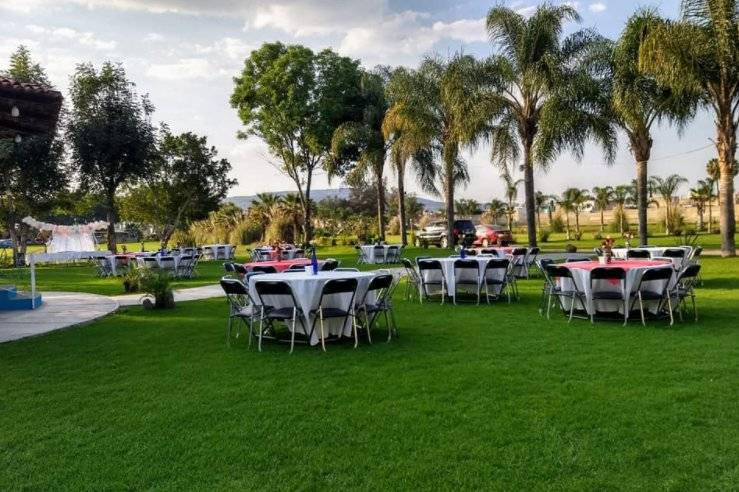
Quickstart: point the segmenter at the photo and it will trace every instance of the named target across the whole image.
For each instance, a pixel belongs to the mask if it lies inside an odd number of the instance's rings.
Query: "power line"
[[[682,156],[697,152],[714,146],[712,142],[708,144],[699,148],[698,148],[683,152],[656,158],[651,158],[649,162],[664,160]]]

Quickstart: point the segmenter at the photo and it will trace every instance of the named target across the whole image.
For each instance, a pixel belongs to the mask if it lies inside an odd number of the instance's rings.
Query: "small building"
[[[21,83],[0,75],[0,139],[16,139],[25,137],[50,133],[55,129],[62,103],[62,93],[44,85]]]

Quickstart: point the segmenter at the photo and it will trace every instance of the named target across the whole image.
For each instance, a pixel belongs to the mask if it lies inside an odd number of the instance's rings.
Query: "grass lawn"
[[[666,323],[638,324],[567,322],[558,317],[548,322],[537,315],[539,280],[522,282],[522,302],[489,306],[395,303],[402,336],[388,345],[330,346],[327,354],[302,346],[290,357],[285,346],[268,345],[262,354],[243,346],[225,348],[224,335],[226,307],[222,299],[179,304],[174,311],[151,313],[132,307],[93,324],[0,346],[0,490],[203,489],[505,489],[567,489],[726,490],[739,488],[739,315],[739,259],[704,259],[705,286],[698,292],[701,321],[668,327]]]

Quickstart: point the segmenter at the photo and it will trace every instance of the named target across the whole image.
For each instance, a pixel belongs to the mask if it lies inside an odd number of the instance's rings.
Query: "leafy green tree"
[[[266,232],[269,225],[279,212],[282,204],[282,197],[272,193],[268,193],[258,193],[255,199],[250,206],[250,213],[257,217],[263,230],[262,240],[264,241]]]
[[[691,201],[696,207],[698,214],[698,230],[704,230],[704,216],[707,205],[711,202],[714,197],[713,190],[713,184],[706,180],[698,180],[696,187],[690,189],[690,197]],[[709,223],[711,222],[712,218],[709,212]]]
[[[541,230],[541,219],[540,215],[542,210],[548,210],[551,216],[551,212],[549,208],[550,201],[552,197],[540,191],[536,191],[535,196],[536,216],[537,224],[537,228]],[[550,224],[551,222],[551,217],[550,218]]]
[[[483,217],[481,217],[481,221],[487,221],[491,223],[497,223],[498,218],[505,216],[507,208],[506,203],[499,199],[493,199],[487,204],[483,213]]]
[[[66,135],[72,154],[72,160],[79,173],[80,183],[84,189],[101,194],[104,198],[107,209],[108,231],[108,247],[113,253],[117,249],[115,231],[115,224],[118,218],[116,195],[123,184],[132,184],[151,171],[156,153],[155,131],[149,118],[154,109],[146,96],[139,96],[135,91],[135,85],[128,79],[122,66],[106,62],[98,71],[90,64],[78,65],[71,79],[70,96],[72,104]]]
[[[567,234],[567,240],[571,240],[570,227],[570,213],[573,213],[575,217],[575,228],[578,239],[581,235],[579,218],[583,205],[591,198],[588,193],[588,191],[577,188],[568,188],[563,192],[559,202],[561,208],[565,211]]]
[[[597,186],[592,189],[592,198],[596,207],[600,213],[600,229],[601,233],[605,232],[604,211],[610,206],[614,194],[612,186],[599,187]],[[641,241],[641,244],[647,244],[647,241]]]
[[[295,45],[287,46],[279,42],[264,44],[247,58],[240,76],[236,78],[231,101],[245,127],[244,131],[239,133],[239,138],[258,137],[266,143],[270,151],[280,162],[280,168],[295,184],[303,209],[303,231],[306,242],[312,238],[312,227],[310,194],[315,171],[320,168],[331,169],[331,173],[342,174],[340,164],[331,160],[331,142],[337,128],[348,121],[361,121],[363,104],[360,89],[361,74],[358,62],[338,55],[329,49],[316,54],[306,47]]]
[[[355,163],[355,167],[350,170],[350,181],[364,180],[368,174],[376,187],[378,237],[383,241],[385,236],[385,203],[384,172],[386,153],[388,146],[381,128],[388,105],[385,95],[385,74],[380,70],[373,72],[363,71],[360,83],[360,93],[362,100],[362,113],[361,120],[343,123],[335,131],[332,140],[332,149],[333,163],[339,163],[339,168],[343,167],[340,163],[351,162]]]
[[[665,233],[670,235],[670,226],[675,213],[675,201],[676,193],[683,184],[687,183],[687,179],[676,174],[673,174],[665,178],[653,175],[650,179],[656,192],[661,196],[665,206]]]
[[[736,224],[734,197],[734,167],[737,143],[736,134],[739,121],[739,6],[737,0],[683,0],[681,6],[681,17],[677,20],[660,20],[647,34],[639,51],[639,68],[654,77],[656,81],[684,97],[693,99],[715,113],[716,143],[720,172],[719,182],[721,250],[723,256],[736,256],[735,238]]]
[[[581,20],[577,12],[572,6],[543,4],[529,17],[503,6],[492,7],[487,16],[487,29],[497,51],[486,63],[490,89],[488,102],[485,106],[492,125],[490,134],[493,162],[499,165],[522,158],[523,164],[528,242],[531,247],[537,243],[534,173],[534,166],[545,168],[563,151],[569,150],[579,159],[583,155],[585,141],[593,140],[601,144],[609,162],[613,160],[616,137],[610,117],[602,67],[592,61],[602,45],[603,39],[590,31],[578,31],[563,39],[561,35],[565,22]]]
[[[296,242],[299,236],[300,225],[303,220],[303,211],[300,199],[297,194],[291,193],[283,197],[278,207],[281,214],[289,221],[292,226],[293,232],[293,240]]]
[[[525,181],[522,179],[514,179],[508,166],[503,166],[500,175],[504,182],[504,192],[506,200],[506,208],[507,224],[509,229],[512,229],[513,223],[513,215],[515,212],[515,207],[518,194],[518,187]]]
[[[129,186],[125,195],[121,200],[121,216],[126,220],[154,226],[162,247],[166,247],[174,231],[183,227],[194,221],[206,218],[209,212],[217,210],[228,191],[237,182],[227,176],[232,167],[226,159],[219,159],[216,148],[207,144],[207,138],[196,135],[190,132],[174,135],[165,127],[162,132],[158,148],[158,155],[152,167],[140,180],[138,186]]]
[[[27,241],[30,237],[31,229],[20,220],[27,215],[47,215],[56,204],[58,196],[67,191],[69,173],[64,162],[64,147],[55,129],[51,134],[23,138],[19,143],[9,139],[0,141],[0,220],[7,230],[13,243],[13,260],[16,265],[21,263],[25,257]],[[5,72],[11,79],[21,82],[48,86],[48,78],[40,65],[32,61],[29,51],[21,45],[16,52],[11,55],[9,67]]]
[[[456,213],[462,216],[467,216],[467,217],[481,213],[479,202],[473,199],[460,199],[455,201],[455,207]]]
[[[619,232],[622,236],[626,229],[625,205],[633,203],[637,200],[635,199],[636,191],[632,185],[618,185],[613,189],[612,202],[616,207],[616,215],[618,222]]]
[[[659,24],[659,18],[653,10],[643,9],[634,14],[628,19],[626,26],[614,47],[611,59],[612,73],[612,108],[615,121],[625,133],[629,142],[629,148],[636,161],[637,176],[636,180],[639,235],[640,244],[647,244],[648,204],[648,163],[653,143],[652,134],[652,126],[664,120],[675,122],[680,129],[695,113],[695,102],[659,84],[655,77],[639,70],[639,50],[644,39],[652,28]]]
[[[412,156],[419,170],[418,179],[424,190],[444,197],[447,225],[447,238],[453,238],[454,206],[455,189],[469,179],[466,165],[459,152],[464,146],[474,146],[485,128],[485,115],[482,111],[480,92],[480,67],[473,57],[457,54],[447,60],[426,57],[417,71],[409,72],[403,81],[402,88],[394,93],[394,101],[387,114],[385,124],[386,135],[399,130],[405,148],[400,156]],[[447,247],[453,247],[453,241],[449,241]]]

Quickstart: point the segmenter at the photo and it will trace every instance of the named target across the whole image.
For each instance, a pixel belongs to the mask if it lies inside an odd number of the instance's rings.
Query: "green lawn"
[[[0,346],[0,490],[199,489],[203,490],[286,489],[552,489],[729,490],[739,488],[739,315],[739,259],[705,258],[705,286],[699,290],[700,323],[629,325],[541,319],[536,312],[540,280],[522,282],[522,302],[489,306],[395,303],[402,336],[388,345],[330,346],[327,354],[302,346],[290,357],[285,346],[268,345],[262,354],[243,345],[229,349],[224,345],[225,305],[221,299],[179,304],[175,310],[155,313],[132,307],[91,325]]]

